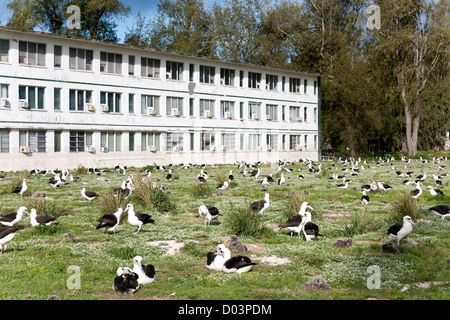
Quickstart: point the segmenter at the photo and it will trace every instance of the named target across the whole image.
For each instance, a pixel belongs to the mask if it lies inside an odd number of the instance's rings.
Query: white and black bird
[[[304,217],[302,220],[302,229],[306,240],[309,241],[313,239],[317,239],[317,237],[322,236],[322,237],[324,236],[319,233],[319,228],[317,224],[313,223],[311,220],[311,213],[307,211],[307,213],[306,211]]]
[[[280,179],[278,179],[277,183],[279,184],[277,185],[282,185],[285,181],[285,179],[282,171],[281,174]]]
[[[261,182],[261,188],[265,190],[266,190],[268,185],[269,185],[269,182],[267,177],[264,177],[262,181]]]
[[[391,187],[389,184],[382,182],[378,182],[378,188],[384,192],[386,192],[388,190],[392,189],[392,185]]]
[[[12,226],[0,226],[0,253],[2,253],[5,248],[7,243],[11,241],[15,236],[16,234],[19,229],[16,228]]]
[[[445,218],[450,217],[450,206],[448,205],[437,205],[427,209],[439,217],[444,220]]]
[[[445,195],[442,190],[433,188],[432,186],[429,186],[425,188],[430,192],[431,197],[432,196],[436,196],[438,195],[442,196],[446,196]]]
[[[306,209],[309,208],[312,210],[314,210],[310,205],[308,202],[303,202],[299,211],[299,212],[287,220],[284,224],[278,226],[281,228],[285,228],[291,231],[291,237],[295,231],[298,235],[300,238],[300,233],[302,229],[302,220],[305,215]]]
[[[23,216],[23,213],[28,213],[27,208],[24,206],[22,206],[15,212],[10,213],[0,217],[0,223],[6,226],[13,226],[21,220]]]
[[[227,185],[229,185],[227,181],[223,181],[225,182],[219,184],[217,187],[217,189],[224,190],[229,186]]]
[[[212,270],[218,271],[222,271],[224,263],[224,256],[222,255],[218,245],[215,252],[208,252],[207,255],[207,260],[206,265],[207,269]]]
[[[198,209],[199,215],[200,217],[204,217],[205,219],[205,226],[206,224],[210,225],[211,223],[211,221],[217,221],[219,216],[221,216],[218,209],[216,207],[203,204],[201,205],[200,205]]]
[[[113,287],[114,290],[123,293],[134,294],[140,287],[138,280],[139,276],[129,268],[125,267],[120,267],[116,270],[117,275],[114,280]]]
[[[134,206],[132,204],[128,204],[124,212],[128,212],[128,220],[129,224],[133,225],[138,227],[137,231],[133,234],[137,234],[140,230],[144,224],[153,223],[153,225],[155,221],[151,218],[151,215],[145,214],[134,210]]]
[[[417,181],[416,184],[416,189],[415,189],[410,192],[410,196],[414,198],[415,199],[416,199],[422,194],[422,190],[420,186],[421,182],[419,181]]]
[[[231,252],[224,244],[219,244],[218,247],[220,253],[224,258],[224,262],[223,266],[222,271],[226,273],[237,273],[239,274],[247,272],[251,270],[253,266],[257,264],[251,261],[249,257],[239,255],[237,256],[231,257]]]
[[[87,189],[83,188],[81,190],[81,195],[86,199],[89,201],[90,201],[98,197],[99,195],[99,194],[93,191],[85,190]]]
[[[119,225],[121,216],[123,212],[123,208],[118,208],[117,211],[112,214],[106,214],[97,220],[99,223],[96,228],[97,229],[105,228],[105,232],[109,231],[113,231],[115,235],[115,232],[116,234],[115,228]],[[110,228],[109,230],[107,229]]]
[[[23,179],[22,184],[16,187],[13,191],[13,193],[17,193],[21,195],[22,197],[24,193],[28,190],[28,186],[26,182],[26,179]]]
[[[44,225],[42,224],[48,225],[52,224],[56,219],[56,217],[45,214],[41,215],[37,215],[37,213],[36,209],[32,208],[29,213],[31,225],[34,227],[40,225]]]
[[[405,239],[410,235],[413,230],[413,226],[414,224],[410,216],[404,216],[403,221],[395,224],[390,227],[387,231],[387,234],[392,237],[397,239],[397,243],[399,244],[400,240]]]
[[[232,170],[230,170],[228,177],[229,182],[233,181],[234,180],[234,176],[232,172]]]
[[[56,174],[55,176],[49,179],[49,183],[52,187],[56,189],[58,187],[62,184],[62,180],[59,174]]]
[[[269,193],[265,193],[265,195],[264,199],[259,200],[252,202],[250,206],[253,211],[259,211],[260,215],[261,214],[268,208],[270,204],[269,197]]]
[[[173,179],[172,169],[169,169],[169,172],[166,176],[166,180],[170,181],[174,180]]]
[[[370,203],[370,199],[368,195],[366,194],[366,190],[363,190],[361,199],[360,200],[361,204],[366,205],[369,203]]]
[[[152,264],[144,265],[142,264],[142,260],[143,260],[142,256],[135,256],[133,259],[133,272],[137,274],[138,276],[138,283],[141,285],[153,283],[155,280],[155,275],[156,273],[155,268]]]
[[[338,188],[344,189],[348,188],[348,181],[345,181],[345,183],[342,183],[335,186]]]

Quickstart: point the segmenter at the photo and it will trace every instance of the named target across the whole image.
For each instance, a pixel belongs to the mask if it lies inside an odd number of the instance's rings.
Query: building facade
[[[0,170],[25,170],[84,166],[111,167],[121,163],[131,166],[143,166],[151,164],[186,163],[228,163],[261,161],[296,160],[303,158],[318,160],[320,147],[320,76],[316,75],[190,56],[113,44],[77,39],[30,31],[23,31],[0,27]]]

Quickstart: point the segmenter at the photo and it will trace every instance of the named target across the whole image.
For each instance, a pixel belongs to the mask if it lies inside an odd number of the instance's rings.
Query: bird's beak
[[[313,207],[312,209],[312,207],[308,205],[308,209],[309,208],[314,211],[315,211]]]

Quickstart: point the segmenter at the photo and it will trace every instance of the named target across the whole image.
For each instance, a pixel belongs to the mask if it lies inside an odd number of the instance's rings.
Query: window
[[[201,83],[214,84],[215,68],[216,67],[204,66],[201,65],[200,68],[200,81]]]
[[[259,150],[261,145],[260,136],[261,138],[260,134],[249,134],[248,149],[248,150],[253,151]]]
[[[240,119],[244,119],[244,102],[240,102],[240,111],[239,109],[240,115]]]
[[[286,106],[283,105],[282,108],[282,120],[285,121],[286,121]]]
[[[41,153],[46,152],[46,131],[19,131],[19,145],[22,146],[27,146],[30,148],[30,152],[33,153]]]
[[[318,112],[317,114],[318,108],[314,108],[314,122],[317,122],[318,118]]]
[[[147,133],[143,132],[142,134],[141,132],[141,151],[146,151],[152,149],[156,151],[160,151],[160,133]]]
[[[159,78],[160,70],[160,60],[142,57],[141,60],[141,77],[158,78]]]
[[[159,100],[160,100],[158,96],[146,95],[142,95],[141,98],[141,114],[148,114],[159,115],[160,113]]]
[[[300,150],[301,148],[301,135],[290,135],[290,140],[289,149],[292,150]]]
[[[271,120],[275,121],[278,120],[278,106],[276,105],[267,104],[266,107],[266,118],[267,120]]]
[[[61,68],[62,66],[62,46],[56,45],[54,47],[54,67],[57,68]]]
[[[9,40],[1,39],[0,40],[0,62],[8,62],[9,60]]]
[[[183,133],[175,132],[171,132],[173,133],[167,133],[167,142],[166,149],[169,151],[183,151],[183,143],[184,145],[183,138]]]
[[[266,140],[267,149],[270,151],[278,150],[278,135],[274,134],[267,134],[266,139]]]
[[[70,152],[84,152],[85,150],[85,132],[83,131],[70,131],[69,136],[70,140],[69,141],[69,147]]]
[[[189,64],[189,81],[192,82],[194,81],[194,71],[195,65],[193,64]]]
[[[202,132],[201,135],[200,146],[202,151],[212,151],[215,146],[215,134],[211,133],[206,133]]]
[[[267,74],[266,77],[266,90],[275,91],[277,90],[278,78],[278,76],[277,75],[273,75]]]
[[[257,120],[261,119],[261,104],[256,102],[249,102],[249,119]]]
[[[0,87],[0,98],[9,98],[9,85],[3,84],[1,84]]]
[[[220,110],[221,108],[221,118],[228,119],[233,119],[235,114],[234,107],[234,102],[230,101],[221,101]]]
[[[69,110],[72,111],[85,111],[85,107],[87,103],[92,103],[92,91],[80,90],[75,90],[71,89],[70,91],[69,89]]]
[[[54,110],[61,110],[61,88],[54,88]]]
[[[305,122],[307,122],[308,117],[307,116],[308,112],[308,108],[306,107],[304,107],[304,111],[303,120]]]
[[[33,65],[40,66],[45,66],[46,45],[38,43],[31,42],[19,41],[19,64]]]
[[[294,93],[300,93],[301,79],[299,78],[289,78],[289,92]]]
[[[261,77],[261,73],[249,72],[248,73],[248,88],[253,88],[260,89]]]
[[[129,55],[128,66],[128,74],[132,76],[134,76],[135,72],[135,56],[131,55]]]
[[[61,138],[62,132],[60,131],[55,131],[54,134],[54,152],[61,152]]]
[[[308,150],[308,135],[304,135],[304,150]]]
[[[317,150],[318,148],[318,142],[317,144],[318,140],[318,136],[316,135],[314,135],[314,150]]]
[[[240,134],[240,150],[243,151],[244,149],[244,134]]]
[[[192,132],[188,133],[190,134],[190,151],[194,151],[194,133]]]
[[[109,153],[110,152],[118,152],[122,151],[122,133],[120,132],[101,132],[101,147],[107,147]]]
[[[282,76],[282,91],[285,92],[286,78],[285,76]]]
[[[135,151],[135,132],[129,132],[129,136],[128,147],[129,145],[128,151]]]
[[[286,135],[282,135],[282,150],[286,150]]]
[[[9,153],[9,130],[0,130],[0,153]]]
[[[76,48],[70,48],[69,51],[69,67],[70,69],[79,70],[83,70],[92,71],[93,54],[93,50],[88,50]]]
[[[239,77],[239,83],[240,87],[243,87],[244,85],[244,71],[240,70]]]
[[[317,95],[317,81],[314,81],[314,95]]]
[[[128,113],[130,114],[134,114],[134,99],[135,95],[130,93],[128,96],[129,100],[128,98]]]
[[[121,111],[121,93],[109,92],[101,92],[100,95],[100,103],[103,105],[107,105],[108,107],[108,112],[120,113]]]
[[[189,116],[193,117],[194,115],[194,98],[190,98],[189,101]]]
[[[235,70],[231,69],[223,68],[221,68],[220,73],[220,84],[223,85],[230,86],[234,86]]]
[[[182,81],[180,80],[183,80],[182,74],[183,76],[183,63],[180,62],[166,61],[166,79],[177,80]]]
[[[101,52],[100,55],[100,72],[108,73],[113,74],[122,74],[122,55],[113,53]]]
[[[301,107],[294,106],[290,106],[289,109],[289,120],[292,121],[302,121],[301,114]]]
[[[214,107],[214,100],[210,100],[200,99],[200,117],[207,118],[211,118],[215,116]]]
[[[45,100],[44,102],[45,94],[45,88],[39,87],[35,87],[19,86],[19,99],[22,100],[27,101],[28,105],[28,109],[40,109],[40,110],[44,109]]]
[[[235,149],[235,134],[233,133],[222,133],[222,144],[226,149],[228,151],[234,151]]]
[[[304,79],[304,94],[307,94],[307,87],[308,83],[307,79]]]
[[[183,98],[173,97],[167,97],[166,102],[166,115],[179,116],[183,116]]]

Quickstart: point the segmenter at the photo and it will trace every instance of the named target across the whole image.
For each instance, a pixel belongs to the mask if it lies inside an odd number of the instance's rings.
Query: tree
[[[34,0],[13,0],[7,4],[8,9],[12,10],[12,15],[8,21],[6,25],[8,27],[25,30],[31,30],[37,26],[38,22],[37,17],[33,15],[34,5]]]
[[[390,63],[397,81],[396,85],[399,97],[404,109],[405,125],[405,143],[409,156],[416,156],[418,148],[419,128],[425,110],[423,98],[430,81],[439,68],[448,68],[449,21],[445,14],[449,11],[448,0],[443,0],[436,3],[416,0],[409,0],[403,1],[397,0],[388,2],[384,1],[379,3],[381,10],[381,30],[374,30],[371,35],[372,49],[378,60],[383,60],[387,59]],[[434,108],[428,110],[434,113]]]

